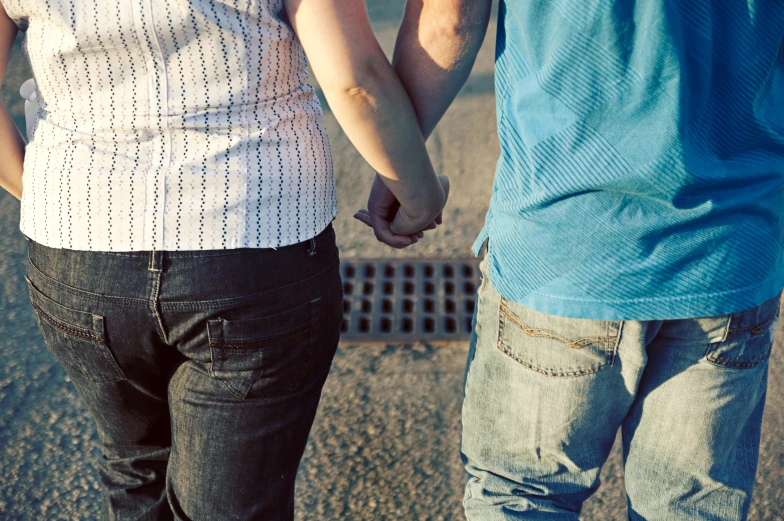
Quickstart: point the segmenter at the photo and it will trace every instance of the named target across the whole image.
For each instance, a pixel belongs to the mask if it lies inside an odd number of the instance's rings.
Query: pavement
[[[430,345],[419,343],[411,345],[340,345],[298,477],[297,520],[418,520],[441,521],[463,519],[461,499],[465,475],[459,456],[461,390],[467,343]],[[100,500],[96,474],[89,457],[101,454],[94,425],[64,373],[45,348],[30,307],[23,278],[26,243],[18,230],[20,204],[4,192],[0,197],[0,329],[0,511],[1,520],[98,520]],[[369,231],[350,216],[364,204],[373,173],[356,152],[327,110],[326,118],[335,160],[341,214],[335,223],[343,258],[437,257],[462,258],[470,256],[470,245],[480,228],[489,197],[497,151],[492,80],[494,26],[469,82],[429,142],[436,168],[451,177],[452,193],[443,226],[426,240],[404,251],[391,250],[376,243]],[[780,330],[771,363],[770,386],[762,436],[761,457],[750,521],[780,521],[784,517],[784,335]],[[585,505],[582,521],[622,521],[626,519],[621,460],[617,445],[602,474],[603,486]],[[391,51],[404,0],[368,0],[368,8],[384,50]],[[16,54],[0,97],[19,115],[21,107],[15,92],[27,76],[20,54]]]

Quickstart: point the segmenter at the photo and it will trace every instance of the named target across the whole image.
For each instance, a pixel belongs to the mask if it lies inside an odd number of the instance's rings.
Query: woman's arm
[[[5,105],[0,101],[0,187],[8,191],[18,199],[22,198],[22,177],[25,143]],[[5,10],[0,2],[0,85],[4,77],[17,32],[17,27],[7,15]]]
[[[369,21],[364,0],[285,0],[286,10],[332,111],[353,144],[366,160],[381,176],[401,206],[390,228],[395,234],[410,235],[427,228],[444,207],[446,196],[431,164],[412,104],[391,65],[378,44]]]

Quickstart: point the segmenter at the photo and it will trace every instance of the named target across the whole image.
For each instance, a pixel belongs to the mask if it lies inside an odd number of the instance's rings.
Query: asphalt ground
[[[297,520],[462,520],[462,492],[465,476],[459,457],[461,391],[467,343],[431,345],[421,343],[410,345],[340,345],[298,477]],[[99,491],[90,457],[101,454],[94,425],[64,373],[45,348],[30,307],[23,278],[26,243],[18,230],[19,204],[6,193],[0,194],[0,465],[0,520],[99,520]],[[369,231],[350,217],[364,203],[373,174],[342,133],[327,109],[326,118],[336,164],[340,213],[335,225],[343,258],[464,258],[470,256],[470,245],[480,228],[489,197],[497,151],[492,80],[492,29],[469,82],[428,143],[437,169],[451,177],[452,192],[443,227],[412,248],[398,252],[377,244]],[[771,363],[770,384],[756,488],[750,517],[751,521],[780,521],[784,517],[784,335],[780,330]],[[587,502],[581,519],[588,521],[622,521],[626,519],[621,460],[617,446],[602,473],[603,488]],[[368,0],[368,6],[383,48],[391,50],[402,10],[403,0]],[[17,88],[27,76],[21,54],[17,52],[0,95],[22,122]]]

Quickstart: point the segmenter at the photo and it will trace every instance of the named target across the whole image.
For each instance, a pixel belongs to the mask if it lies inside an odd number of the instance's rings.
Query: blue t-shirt
[[[780,0],[514,0],[501,3],[496,59],[497,114],[501,151],[487,223],[473,248],[476,254],[488,240],[490,278],[503,296],[540,311],[568,317],[615,320],[659,320],[718,315],[751,308],[776,295],[784,285],[784,50],[784,3]]]

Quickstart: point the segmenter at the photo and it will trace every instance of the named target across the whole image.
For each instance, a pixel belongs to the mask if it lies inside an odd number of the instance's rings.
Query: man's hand
[[[395,234],[392,230],[393,222],[405,221],[406,217],[394,195],[377,174],[371,190],[368,202],[368,209],[358,211],[354,217],[373,229],[377,239],[381,242],[397,249],[405,248],[415,243],[424,236],[424,232],[435,228],[442,223],[442,216],[440,212],[433,222],[415,234],[409,235],[403,235]],[[438,176],[444,192],[446,202],[448,198],[450,185],[447,176]]]

